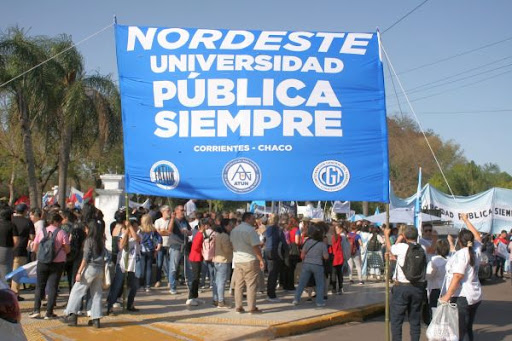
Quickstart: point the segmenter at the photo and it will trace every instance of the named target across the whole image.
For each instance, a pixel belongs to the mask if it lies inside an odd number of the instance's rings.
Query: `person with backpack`
[[[351,249],[351,253],[348,262],[350,268],[349,279],[350,283],[354,283],[353,278],[353,272],[355,266],[358,276],[359,283],[360,285],[364,284],[362,277],[361,249],[363,245],[361,237],[357,232],[357,226],[354,222],[351,225],[351,232],[347,235],[350,245]]]
[[[382,247],[384,240],[379,233],[379,227],[372,227],[372,234],[367,244],[367,259],[369,274],[378,280],[380,280],[381,273],[384,266],[382,255]]]
[[[70,248],[68,236],[60,227],[62,218],[58,212],[51,212],[48,217],[49,226],[40,230],[36,235],[33,245],[33,250],[37,255],[37,278],[33,311],[29,316],[32,318],[40,318],[41,301],[47,291],[48,295],[47,310],[44,319],[52,319],[56,317],[53,311],[56,301],[58,285],[63,271],[66,260],[66,254],[70,253]]]
[[[142,272],[142,276],[141,281],[144,281],[145,291],[150,292],[151,281],[152,273],[152,265],[155,258],[155,254],[159,251],[162,246],[162,239],[161,235],[157,232],[154,225],[153,225],[151,216],[148,214],[146,214],[141,217],[141,227],[139,231],[141,238],[141,250]]]
[[[440,302],[448,302],[457,304],[459,329],[459,340],[463,340],[467,334],[469,341],[474,340],[473,329],[473,324],[477,310],[482,300],[482,290],[478,275],[478,271],[481,259],[481,237],[479,232],[472,224],[465,213],[461,217],[468,229],[461,229],[458,236],[458,244],[459,250],[448,259],[446,266],[445,284],[441,292]]]
[[[398,236],[396,243],[392,246],[390,239],[391,229],[386,227],[384,231],[386,245],[388,252],[397,257],[397,265],[393,277],[394,285],[391,291],[390,313],[392,341],[402,341],[402,325],[406,315],[409,317],[410,331],[410,339],[413,341],[419,341],[421,333],[421,316],[426,284],[425,274],[426,276],[427,259],[424,247],[417,242],[418,236],[418,230],[413,226],[407,226],[402,234]],[[405,239],[405,243],[401,242]]]
[[[215,269],[215,280],[213,283],[213,298],[214,304],[219,308],[228,308],[224,297],[225,286],[231,266],[233,255],[233,247],[231,243],[229,234],[234,226],[236,224],[229,219],[222,219],[221,226],[216,228],[215,233],[215,249],[213,261]]]
[[[269,225],[264,232],[265,246],[264,254],[267,262],[268,277],[267,284],[267,301],[275,303],[280,301],[276,294],[277,281],[284,265],[279,253],[282,251],[278,249],[288,247],[284,234],[279,225],[279,215],[271,214],[269,218]]]
[[[66,320],[69,326],[77,326],[77,315],[82,303],[82,298],[90,289],[90,295],[92,299],[91,308],[91,319],[88,324],[100,329],[100,319],[102,315],[102,306],[101,302],[102,296],[102,289],[104,273],[105,260],[107,253],[104,244],[104,238],[101,226],[94,220],[90,220],[86,225],[87,237],[84,244],[80,266],[75,277],[76,281],[73,286],[70,294],[65,312],[67,316]]]

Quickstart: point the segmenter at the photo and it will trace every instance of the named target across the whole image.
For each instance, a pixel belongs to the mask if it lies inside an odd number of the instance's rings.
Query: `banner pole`
[[[124,248],[125,252],[124,259],[123,259],[125,271],[124,275],[123,294],[123,311],[127,311],[127,293],[128,279],[127,281],[128,275],[128,270],[127,272],[128,266],[129,244],[129,234],[128,236],[128,241],[125,246]],[[129,197],[127,191],[125,194],[126,217],[126,222],[130,223],[129,222],[130,213],[129,210]],[[127,233],[130,234],[129,227]]]
[[[390,250],[387,250],[385,254],[385,311],[385,316],[386,336],[386,340],[389,341],[390,339],[390,282],[389,284],[390,259],[389,254]],[[386,228],[390,228],[389,222],[390,218],[389,207],[389,202],[386,206]]]

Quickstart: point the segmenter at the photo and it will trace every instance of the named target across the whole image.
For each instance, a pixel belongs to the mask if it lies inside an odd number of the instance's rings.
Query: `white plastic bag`
[[[507,249],[507,245],[499,241],[496,250],[496,255],[506,260],[510,259],[509,258],[509,253]]]
[[[110,262],[106,262],[105,265],[104,270],[103,285],[103,289],[107,289],[110,288],[112,280],[113,274],[113,268]]]
[[[459,331],[458,314],[457,305],[452,303],[445,303],[438,300],[438,305],[431,322],[427,329],[426,336],[429,341],[459,341]]]

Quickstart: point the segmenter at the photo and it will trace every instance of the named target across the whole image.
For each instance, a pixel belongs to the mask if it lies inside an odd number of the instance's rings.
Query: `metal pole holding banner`
[[[123,261],[125,270],[124,276],[123,295],[123,311],[127,311],[127,293],[128,279],[127,281],[128,275],[128,270],[127,272],[128,267],[129,245],[129,235],[128,237],[128,241],[124,247],[125,252]],[[129,208],[129,198],[128,193],[125,193],[126,218],[126,222],[129,222],[129,215],[130,217]],[[129,230],[126,232],[129,233]]]
[[[389,254],[390,250],[386,250],[385,257],[385,314],[386,338],[387,341],[391,340],[390,339],[390,282],[389,284],[390,259]],[[390,218],[389,207],[389,202],[386,206],[386,228],[390,228],[389,222]]]

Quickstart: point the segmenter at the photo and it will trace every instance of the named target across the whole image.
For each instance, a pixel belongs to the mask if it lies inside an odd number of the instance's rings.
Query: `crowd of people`
[[[183,289],[188,295],[185,305],[198,306],[201,289],[212,289],[212,305],[222,309],[234,308],[237,313],[259,314],[263,311],[256,306],[256,292],[265,292],[268,302],[280,302],[276,288],[295,294],[292,305],[300,305],[304,292],[308,301],[315,300],[317,308],[325,306],[329,295],[343,295],[344,276],[353,284],[356,275],[359,286],[370,280],[384,281],[384,255],[389,252],[393,285],[391,305],[391,328],[394,340],[401,340],[402,324],[407,314],[411,327],[411,340],[419,340],[421,319],[427,309],[432,312],[439,302],[456,302],[459,309],[461,339],[466,333],[472,341],[472,326],[481,297],[478,270],[481,252],[491,252],[496,264],[496,276],[504,276],[505,262],[503,248],[511,250],[510,236],[505,230],[493,240],[483,238],[464,215],[464,221],[468,229],[462,229],[457,238],[439,239],[431,224],[423,224],[421,232],[411,226],[380,227],[359,222],[338,221],[328,222],[284,215],[257,216],[249,212],[198,212],[193,199],[184,205],[144,208],[117,212],[113,223],[106,228],[102,213],[90,204],[81,209],[50,207],[43,211],[21,204],[12,209],[7,206],[0,208],[0,278],[4,281],[6,274],[30,261],[37,261],[37,280],[32,318],[52,319],[60,281],[64,273],[70,289],[69,299],[64,312],[69,325],[76,325],[78,315],[85,310],[91,318],[89,324],[99,328],[102,308],[106,304],[106,314],[112,314],[122,295],[125,279],[127,284],[127,311],[136,312],[136,296],[139,289],[147,292],[166,285],[169,295],[176,295]],[[425,263],[410,263],[409,254],[421,255],[423,251]],[[21,285],[12,280],[11,289],[18,294]],[[111,283],[104,303],[102,299],[106,282]],[[231,304],[226,298],[226,290],[235,297]],[[41,315],[42,301],[46,298],[46,313]],[[107,234],[111,243],[107,248]]]

